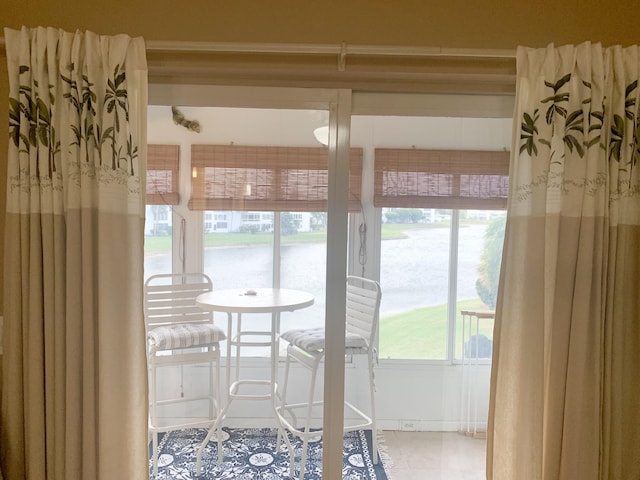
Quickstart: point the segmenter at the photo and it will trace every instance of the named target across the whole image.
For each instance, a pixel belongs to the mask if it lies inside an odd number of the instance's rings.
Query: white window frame
[[[354,92],[352,98],[352,115],[393,116],[419,116],[485,118],[512,118],[515,98],[510,95],[490,95],[486,94],[470,95],[448,94],[382,93]],[[459,210],[452,210],[450,237],[448,301],[447,320],[448,324],[447,355],[446,359],[380,359],[380,365],[388,369],[396,366],[461,364],[462,360],[455,358],[455,333],[456,315],[458,247],[459,233]],[[373,208],[373,165],[365,160],[363,164],[363,198],[371,198],[371,202],[364,202],[364,222],[372,227],[367,229],[365,242],[372,252],[367,256],[371,264],[367,266],[367,272],[375,279],[380,280],[381,208]],[[357,245],[358,218],[351,218],[351,236],[349,244],[355,249]],[[350,257],[350,269],[356,273],[359,269],[357,252],[352,251]]]

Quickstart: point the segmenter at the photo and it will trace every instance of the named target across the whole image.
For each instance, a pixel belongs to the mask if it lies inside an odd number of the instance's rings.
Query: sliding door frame
[[[327,478],[340,478],[342,470],[344,410],[345,320],[346,291],[343,284],[347,273],[348,201],[350,138],[351,90],[343,89],[219,86],[202,85],[158,84],[151,83],[149,87],[149,105],[172,105],[204,107],[287,109],[313,109],[329,111],[329,190],[328,209],[325,322],[327,341],[325,356],[324,422],[323,475]],[[173,265],[193,272],[203,268],[203,231],[202,212],[187,212],[183,214],[194,220],[188,228],[196,230],[186,237],[190,243],[184,245],[183,251],[190,252],[182,264],[179,251],[173,256],[180,265]],[[183,244],[179,236],[181,229],[176,229],[173,242],[177,249]],[[181,191],[188,196],[191,186],[183,183]]]

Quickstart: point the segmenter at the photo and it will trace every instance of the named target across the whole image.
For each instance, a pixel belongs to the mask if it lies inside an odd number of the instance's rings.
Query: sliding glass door
[[[342,402],[345,397],[368,411],[366,361],[343,355],[345,292],[343,278],[348,273],[381,281],[382,297],[377,346],[376,396],[378,428],[390,435],[401,429],[455,433],[473,410],[481,428],[486,405],[492,324],[487,320],[478,325],[475,342],[484,341],[478,369],[471,373],[466,368],[469,352],[482,350],[463,336],[462,310],[490,310],[497,280],[508,176],[512,98],[495,96],[374,94],[327,90],[151,85],[149,119],[148,204],[145,274],[166,270],[204,271],[212,277],[215,289],[277,287],[305,290],[316,296],[314,306],[281,316],[281,329],[327,326],[328,349],[315,398],[325,400],[325,409],[315,414],[316,424],[324,424],[327,468],[342,469]],[[269,404],[235,405],[229,420],[240,426],[274,425]],[[242,351],[242,363],[252,376],[267,378],[270,370],[267,347]],[[298,386],[297,399],[303,401],[307,378],[305,369],[295,368],[291,381]],[[247,329],[268,325],[268,317],[246,317]],[[470,408],[469,391],[479,400]],[[224,326],[226,316],[215,317]],[[445,440],[435,446],[444,450]]]
[[[348,136],[349,93],[329,90],[151,85],[149,106],[147,201],[145,276],[174,271],[202,271],[212,277],[214,289],[236,288],[246,290],[272,287],[301,290],[312,293],[316,299],[312,306],[296,312],[283,312],[280,316],[280,330],[324,326],[326,316],[332,319],[329,336],[344,333],[344,285],[331,285],[327,278],[343,278],[346,273],[348,215],[360,208],[357,191],[349,192],[350,185],[357,190],[361,184],[361,151],[349,152]],[[315,423],[322,425],[325,416],[333,426],[325,434],[325,457],[341,464],[342,410],[331,406],[342,404],[343,389],[339,381],[326,393],[322,373],[318,378],[316,399],[323,399],[327,393],[336,399],[326,410],[317,412]],[[229,412],[227,426],[276,426],[270,402],[237,402]],[[268,379],[270,374],[269,346],[241,348],[243,377]],[[242,316],[242,330],[259,331],[270,330],[271,314],[252,314]],[[307,371],[297,368],[292,370],[290,392],[300,400],[307,387]],[[341,378],[344,370],[344,355],[327,352],[326,370],[335,369],[332,378]],[[226,328],[227,314],[215,313],[215,322]],[[347,104],[341,118],[338,105],[340,95]],[[336,426],[340,440],[331,440],[332,431]],[[342,121],[340,143],[336,133]],[[350,175],[348,164],[350,159],[353,167]],[[235,350],[230,363],[235,364]],[[188,416],[200,413],[184,412]]]

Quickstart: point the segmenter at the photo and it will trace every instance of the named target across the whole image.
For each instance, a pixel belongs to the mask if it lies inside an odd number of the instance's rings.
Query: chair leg
[[[241,342],[242,320],[242,316],[239,312],[237,315],[237,322],[236,337],[238,341],[235,352],[236,354],[235,380],[236,382],[240,380],[240,370],[241,352],[241,348],[240,344]]]
[[[149,383],[149,420],[152,427],[156,427],[156,367],[152,362],[148,369]]]
[[[319,363],[316,361],[312,367],[312,371],[310,380],[309,393],[307,407],[305,427],[305,432],[308,433],[310,432],[311,422],[311,418],[313,406],[313,401],[315,392],[316,380]]]
[[[215,432],[218,446],[218,462],[223,462],[223,451],[221,423],[222,417],[226,413],[226,409],[221,411],[222,406],[221,393],[221,382],[220,373],[221,369],[220,360],[220,354],[209,360],[209,419],[214,422],[207,438],[207,442]],[[157,477],[159,469],[158,462],[158,414],[157,375],[158,367],[151,357],[148,364],[149,398],[149,430],[151,434],[153,456],[152,467],[153,476]],[[207,347],[208,351],[214,354],[219,351],[217,347]],[[199,473],[202,448],[198,452],[198,471]],[[184,427],[177,425],[174,429],[176,430]],[[180,365],[181,370],[184,365]]]
[[[290,358],[287,354],[285,365],[284,377],[281,395],[281,409],[280,414],[284,416],[285,414],[286,401],[288,382],[289,376],[290,362]],[[282,429],[279,427],[278,431],[276,443],[276,452],[279,450],[282,439]],[[293,465],[293,458],[291,462]]]
[[[377,433],[376,417],[375,398],[375,384],[374,365],[374,361],[370,352],[368,355],[369,378],[370,396],[371,411],[372,429],[372,437],[373,459],[373,463],[376,464],[378,463],[378,456]]]
[[[223,459],[221,427],[221,423],[229,407],[229,403],[228,402],[221,411],[214,424],[209,430],[207,435],[201,444],[196,455],[196,474],[200,476],[201,470],[201,465],[202,455],[207,444],[214,434],[217,434],[218,452],[218,462],[222,463]]]
[[[223,460],[224,454],[223,450],[222,437],[221,421],[218,421],[219,415],[221,415],[221,409],[220,411],[221,401],[221,394],[220,371],[220,356],[218,355],[216,362],[216,383],[215,416],[215,420],[218,424],[217,432],[218,448],[218,460],[220,464]]]
[[[304,476],[306,467],[306,463],[308,450],[308,438],[309,437],[305,436],[303,438],[303,442],[301,454],[300,467],[299,480],[304,480]]]
[[[318,370],[320,361],[316,359],[311,367],[311,374],[309,392],[306,414],[302,449],[300,465],[300,480],[304,480],[304,474],[306,466],[306,462],[308,453],[308,442],[310,434],[311,424],[311,419],[313,407],[313,401],[315,392],[316,380]]]
[[[153,474],[154,478],[157,477],[158,473],[158,433],[154,430],[152,437],[153,450],[152,454],[153,456]]]
[[[215,360],[215,369],[216,383],[215,402],[216,406],[215,411],[215,420],[213,424],[210,428],[204,440],[200,446],[196,454],[196,475],[200,476],[202,465],[202,455],[209,441],[215,433],[218,447],[218,454],[217,459],[218,463],[222,463],[224,459],[223,445],[222,440],[222,421],[226,413],[229,406],[229,402],[220,410],[221,402],[220,373],[220,357],[218,356]]]
[[[152,428],[157,426],[156,394],[156,367],[152,359],[149,368],[149,401],[150,405],[149,412],[149,422]],[[157,478],[158,472],[158,433],[154,428],[152,435],[152,452],[153,476]]]
[[[295,478],[295,452],[287,434],[280,425],[278,429],[276,444],[276,453],[280,450],[281,443],[284,439],[290,458],[290,477]],[[288,354],[285,361],[284,379],[282,384],[281,401],[281,406],[280,415],[285,416],[286,401],[290,368],[290,357]]]
[[[309,389],[306,403],[294,403],[289,410],[292,419],[290,425],[291,433],[302,440],[302,446],[299,475],[299,480],[304,480],[304,477],[308,455],[308,444],[311,437],[311,425],[317,376],[322,357],[321,355],[314,355],[310,357],[302,356],[298,357],[298,350],[288,347],[285,365],[284,380],[281,394],[280,413],[284,418],[287,407],[287,398],[290,367],[292,360],[296,360],[303,366],[307,368],[312,372],[309,381]],[[282,432],[282,427],[278,429],[276,448],[278,450],[283,437],[289,450],[290,462],[290,475],[293,479],[295,475],[295,454],[286,432]],[[304,420],[296,415],[293,411],[297,408],[302,408],[306,414]],[[300,418],[302,426],[298,426],[298,418]],[[318,430],[317,435],[322,435],[322,430]]]
[[[209,419],[214,419],[214,409],[217,409],[216,404],[214,388],[215,388],[213,375],[214,373],[214,362],[217,360],[211,359],[209,363]],[[213,347],[207,347],[210,352],[213,350]],[[216,378],[218,375],[216,371]]]

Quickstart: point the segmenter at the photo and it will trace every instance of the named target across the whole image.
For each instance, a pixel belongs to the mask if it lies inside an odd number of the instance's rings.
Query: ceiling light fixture
[[[328,145],[329,141],[329,127],[327,126],[322,126],[320,127],[315,129],[313,133],[317,141],[323,145]]]

